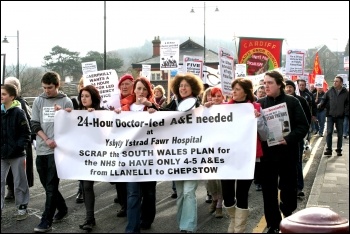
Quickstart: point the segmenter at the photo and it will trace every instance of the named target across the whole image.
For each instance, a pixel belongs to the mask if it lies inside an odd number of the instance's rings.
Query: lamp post
[[[206,61],[206,4],[204,1],[204,8],[203,6],[204,10],[204,50],[203,65],[205,65]],[[195,13],[194,8],[193,6],[190,12],[191,13]],[[215,12],[218,12],[219,10],[217,6],[216,7]],[[202,8],[200,7],[195,7],[198,8]]]
[[[104,70],[106,70],[106,1],[104,1]]]
[[[8,42],[7,37],[17,37],[17,63],[16,72],[16,76],[19,80],[19,30],[17,30],[17,36],[5,36],[3,41],[1,42],[4,43],[9,43],[9,40]]]

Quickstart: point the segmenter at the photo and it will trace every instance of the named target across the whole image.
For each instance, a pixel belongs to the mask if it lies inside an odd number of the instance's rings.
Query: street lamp
[[[206,62],[206,4],[204,1],[204,8],[203,6],[204,10],[204,56],[203,60],[204,58],[204,64],[203,62],[204,66]],[[190,12],[191,13],[195,13],[194,8],[193,6]],[[218,12],[219,10],[217,6],[216,7],[215,12]],[[198,8],[202,8],[200,7],[195,7]]]
[[[106,70],[106,1],[104,1],[104,70]]]
[[[9,40],[8,42],[7,37],[17,37],[17,60],[16,75],[19,80],[19,32],[17,29],[17,36],[5,36],[3,41],[1,42],[4,43],[9,43]]]

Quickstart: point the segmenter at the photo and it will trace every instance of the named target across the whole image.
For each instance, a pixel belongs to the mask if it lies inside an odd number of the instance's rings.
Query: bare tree
[[[41,79],[45,72],[46,71],[42,68],[27,68],[22,74],[20,79],[22,92],[21,90],[21,96],[27,97],[30,96],[37,96],[42,93],[41,84]]]

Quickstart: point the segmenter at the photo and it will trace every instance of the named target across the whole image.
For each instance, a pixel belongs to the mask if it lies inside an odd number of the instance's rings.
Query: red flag
[[[311,84],[313,84],[311,83],[315,81],[315,75],[314,77],[313,73],[310,73],[308,76],[308,83]]]
[[[328,84],[326,80],[324,78],[323,85],[323,89],[325,93],[328,89]]]
[[[298,76],[294,75],[292,75],[291,78],[292,81],[294,81],[298,80]]]
[[[316,75],[321,75],[322,73],[322,72],[319,60],[318,51],[315,56],[314,65],[312,75],[314,75],[310,77],[310,83],[315,83],[315,79]]]

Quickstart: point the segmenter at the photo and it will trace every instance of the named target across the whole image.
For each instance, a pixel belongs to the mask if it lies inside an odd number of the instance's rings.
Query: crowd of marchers
[[[231,233],[245,232],[249,216],[248,192],[254,181],[256,191],[262,191],[264,210],[268,233],[278,233],[282,219],[293,214],[297,207],[297,198],[305,195],[303,191],[302,156],[307,147],[312,133],[322,138],[325,131],[327,147],[324,155],[329,157],[333,155],[332,140],[332,133],[337,131],[337,144],[335,150],[336,156],[342,156],[343,140],[349,137],[349,90],[343,87],[343,77],[336,76],[332,87],[325,91],[321,88],[315,89],[312,84],[308,90],[305,80],[292,81],[287,79],[277,71],[267,71],[254,93],[252,80],[244,78],[235,78],[231,84],[231,95],[225,96],[220,87],[210,87],[197,76],[191,73],[177,74],[170,84],[171,100],[167,100],[164,88],[160,85],[154,87],[146,77],[134,77],[129,74],[124,74],[117,83],[120,93],[120,108],[111,110],[118,114],[125,111],[146,111],[150,114],[160,111],[188,111],[197,107],[209,108],[213,105],[239,105],[243,103],[250,103],[255,111],[251,113],[257,120],[256,145],[256,157],[254,178],[249,180],[234,179],[210,180],[206,181],[208,212],[215,213],[215,218],[222,218],[224,208],[231,219],[226,232]],[[34,227],[34,232],[49,232],[54,224],[63,220],[69,213],[69,208],[59,189],[59,182],[53,149],[57,146],[54,133],[54,111],[84,110],[88,112],[106,110],[101,105],[102,100],[98,89],[92,85],[84,85],[84,77],[81,78],[77,88],[79,93],[77,98],[70,98],[60,91],[60,75],[52,70],[45,73],[41,79],[43,93],[36,97],[31,108],[20,95],[21,87],[19,80],[14,77],[7,77],[1,87],[1,212],[5,205],[5,201],[14,199],[17,211],[16,219],[23,222],[28,216],[27,210],[30,205],[30,188],[34,184],[33,158],[32,145],[35,141],[36,157],[35,161],[36,169],[45,192],[45,198],[40,223]],[[121,208],[117,213],[117,217],[127,217],[126,233],[138,233],[142,230],[151,229],[156,216],[156,180],[146,182],[118,182],[112,183],[116,190],[117,196],[113,201],[120,204]],[[199,184],[197,180],[172,181],[172,198],[176,199],[177,212],[176,217],[179,231],[187,233],[197,232],[197,202],[196,191]],[[267,142],[269,131],[267,121],[264,115],[264,109],[268,108],[285,103],[289,118],[289,132],[275,145],[269,146]],[[95,217],[95,202],[94,181],[81,180],[77,182],[76,202],[85,204],[86,216],[79,226],[81,230],[91,231],[97,223]]]

